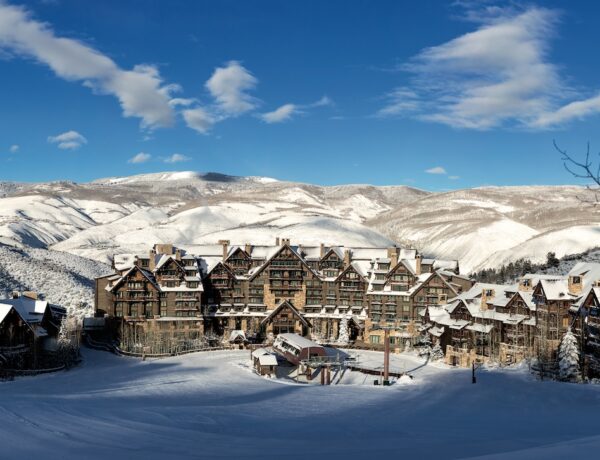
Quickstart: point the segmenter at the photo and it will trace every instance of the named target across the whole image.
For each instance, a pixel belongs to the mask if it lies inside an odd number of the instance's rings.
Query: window
[[[573,276],[572,279],[572,284],[581,284],[581,277],[579,276]]]
[[[379,344],[380,342],[380,336],[376,335],[371,335],[370,338],[370,343],[375,344]]]

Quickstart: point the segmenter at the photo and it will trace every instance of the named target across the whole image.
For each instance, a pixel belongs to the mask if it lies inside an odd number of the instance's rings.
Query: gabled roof
[[[169,262],[172,261],[174,262],[178,269],[185,273],[185,269],[176,258],[171,255],[162,255],[162,256],[154,269],[155,273],[156,272]]]
[[[287,247],[298,259],[313,275],[318,277],[318,275],[306,262],[298,253],[294,248],[286,243],[281,246],[275,253],[271,255],[271,257],[252,274],[249,279],[252,280],[262,272],[271,262],[274,258],[278,255]]]
[[[305,318],[303,316],[288,300],[284,300],[272,311],[261,321],[261,325],[269,323],[274,316],[280,311],[285,308],[290,309],[294,315],[298,317],[298,318],[304,325],[308,327],[312,327],[311,323]]]
[[[397,269],[401,266],[404,266],[411,274],[416,276],[416,274],[415,267],[413,267],[409,264],[407,260],[403,259],[400,259],[396,265],[389,271],[388,276],[388,277],[394,274]]]
[[[130,276],[133,272],[138,271],[158,290],[160,290],[159,286],[154,278],[153,274],[137,266],[134,266],[127,271],[127,272],[123,274],[120,278],[113,286],[108,289],[111,292],[116,288],[122,284],[128,276]]]
[[[3,322],[6,317],[10,312],[13,308],[11,305],[3,304],[0,303],[0,324]]]
[[[225,264],[221,261],[219,261],[207,272],[205,276],[209,276],[216,268],[220,266],[222,267],[234,278],[236,277],[233,271]]]
[[[367,281],[366,277],[366,273],[363,272],[360,266],[356,265],[356,267],[354,263],[352,263],[343,269],[335,280],[336,281],[340,280],[343,275],[351,269],[352,269],[364,280],[362,281]]]
[[[568,280],[565,278],[559,278],[561,279],[547,280],[541,279],[538,284],[534,291],[535,293],[538,289],[541,289],[544,295],[547,300],[571,300],[576,297],[569,293],[568,288]]]
[[[246,252],[246,251],[243,247],[239,246],[232,246],[228,252],[227,258],[224,260],[226,261],[230,259],[236,252],[242,252],[247,258],[251,259],[251,255]]]
[[[342,247],[336,246],[332,246],[334,247],[330,247],[320,259],[323,260],[327,258],[332,253],[334,253],[339,259],[343,260],[344,258],[344,250]]]
[[[436,271],[431,272],[433,273],[425,274],[430,276],[422,277],[424,276],[420,274],[419,278],[423,277],[424,278],[408,291],[411,293],[411,296],[417,293],[420,289],[424,287],[425,284],[429,282],[432,278],[437,277],[453,292],[455,296],[459,294],[456,288],[451,284],[442,276]]]

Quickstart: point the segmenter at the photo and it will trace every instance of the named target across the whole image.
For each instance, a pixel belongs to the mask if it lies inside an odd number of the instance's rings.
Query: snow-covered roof
[[[547,280],[539,280],[547,300],[569,300],[573,298],[568,289],[568,281],[566,278]]]
[[[278,366],[277,356],[272,352],[264,348],[258,348],[251,353],[252,357],[258,359],[261,366]]]
[[[296,346],[300,348],[309,348],[307,347],[316,348],[314,347],[322,348],[322,346],[314,342],[299,335],[291,333],[285,333],[277,335],[289,343]]]
[[[2,323],[8,314],[12,309],[14,307],[10,306],[12,305],[0,304],[0,324]]]
[[[488,333],[492,330],[494,326],[490,324],[483,324],[475,323],[467,326],[466,328],[469,330],[482,333]]]
[[[24,321],[30,324],[35,324],[40,323],[46,310],[48,307],[48,302],[44,300],[36,300],[25,296],[21,296],[15,299],[5,299],[0,301],[0,305],[6,305],[14,308]]]

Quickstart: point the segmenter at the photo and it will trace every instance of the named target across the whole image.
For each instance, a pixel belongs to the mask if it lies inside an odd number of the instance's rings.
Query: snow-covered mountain
[[[367,225],[394,239],[419,248],[423,252],[439,256],[459,259],[464,271],[498,266],[520,258],[528,258],[535,262],[545,261],[548,252],[553,250],[559,258],[567,254],[579,253],[600,244],[600,210],[581,201],[589,192],[582,187],[568,186],[525,186],[521,187],[489,187],[455,191],[428,195],[368,221]]]
[[[215,173],[172,172],[100,179],[89,183],[58,182],[31,184],[0,183],[0,244],[56,250],[106,263],[115,251],[146,251],[150,244],[163,241],[178,244],[216,243],[220,239],[228,239],[235,243],[272,243],[278,235],[303,244],[325,243],[358,246],[388,245],[394,242],[415,247],[431,256],[459,259],[464,272],[485,267],[493,267],[521,257],[543,261],[548,251],[554,251],[558,257],[600,245],[600,219],[596,208],[582,203],[578,198],[586,193],[585,189],[573,186],[509,187],[491,187],[440,193],[432,193],[405,186],[378,187],[366,185],[320,186],[280,181],[263,177],[235,177]]]

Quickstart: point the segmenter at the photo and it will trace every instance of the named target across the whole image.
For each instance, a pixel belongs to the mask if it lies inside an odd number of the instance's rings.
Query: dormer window
[[[581,277],[579,276],[572,276],[572,284],[581,284]]]

